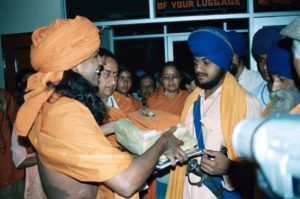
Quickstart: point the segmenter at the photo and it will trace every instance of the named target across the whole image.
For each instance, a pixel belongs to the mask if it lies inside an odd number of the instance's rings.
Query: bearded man
[[[205,149],[205,154],[201,157],[196,159],[206,177],[215,185],[211,186],[205,180],[201,186],[194,186],[191,182],[198,182],[201,177],[190,173],[189,178],[185,176],[185,167],[177,166],[175,171],[171,171],[167,194],[167,198],[171,199],[188,198],[234,198],[240,198],[240,194],[234,191],[235,187],[232,180],[237,173],[238,168],[241,164],[237,162],[238,158],[232,147],[231,137],[234,126],[243,119],[248,118],[259,118],[261,115],[261,106],[256,98],[243,89],[232,75],[228,72],[234,53],[233,49],[226,32],[218,28],[212,27],[204,27],[190,34],[188,40],[188,44],[194,56],[194,68],[198,86],[187,98],[181,116],[181,122],[188,127],[190,132],[198,141],[198,149]],[[220,149],[226,149],[225,155]],[[239,183],[246,179],[241,179],[236,181]]]

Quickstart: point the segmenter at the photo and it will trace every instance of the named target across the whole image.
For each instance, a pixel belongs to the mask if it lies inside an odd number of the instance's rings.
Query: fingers
[[[186,154],[186,153],[179,149],[177,154],[175,154],[176,157],[180,163],[182,163],[188,160],[188,158]]]
[[[214,175],[213,171],[214,171],[212,167],[208,165],[202,164],[201,165],[201,169],[205,172],[211,175]]]
[[[143,106],[144,107],[141,107],[138,111],[141,115],[146,116],[147,116],[148,112],[149,112],[148,108]]]
[[[214,157],[218,155],[218,151],[208,150],[206,150],[208,149],[204,150],[204,153],[210,156],[213,156]]]
[[[166,132],[170,134],[171,133],[172,134],[177,130],[177,126],[173,126]]]
[[[215,161],[210,158],[209,158],[207,154],[204,154],[201,159],[201,165],[204,165],[210,167],[214,167],[215,165]]]
[[[175,166],[177,161],[181,163],[184,163],[188,159],[186,154],[180,149],[176,150],[175,152],[166,154],[168,158],[171,161],[171,165],[174,166]]]
[[[168,157],[170,161],[172,166],[175,166],[176,164],[176,158],[173,156],[168,156]]]

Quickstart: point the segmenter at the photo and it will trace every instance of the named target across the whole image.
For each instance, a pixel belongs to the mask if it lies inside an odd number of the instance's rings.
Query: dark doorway
[[[8,92],[10,92],[13,96],[15,95],[16,87],[16,74],[21,70],[25,68],[31,68],[30,61],[30,47],[32,42],[31,41],[31,34],[33,33],[24,33],[20,34],[1,35],[2,43],[2,50],[4,58],[5,64],[4,72],[5,82],[5,86]]]

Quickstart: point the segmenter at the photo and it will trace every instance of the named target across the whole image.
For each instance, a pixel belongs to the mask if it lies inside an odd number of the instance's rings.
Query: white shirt
[[[113,107],[119,109],[120,109],[118,106],[118,105],[114,97],[113,96],[112,94],[110,97],[109,95],[106,105],[108,107]]]
[[[204,94],[204,90],[200,93],[201,99],[201,120],[200,122],[202,127],[203,139],[206,148],[211,150],[220,151],[221,147],[225,145],[221,125],[221,114],[220,110],[221,100],[221,85],[217,90],[206,99],[205,100]],[[198,187],[190,185],[186,177],[185,179],[183,195],[183,199],[199,198],[206,199],[216,199],[215,195],[205,186]],[[252,118],[257,119],[262,116],[262,109],[260,104],[257,99],[248,93],[246,93],[246,99],[247,107],[246,118]],[[196,138],[196,134],[193,119],[193,104],[187,113],[186,124],[191,134]],[[234,189],[230,182],[228,176],[223,176],[224,178],[223,186],[228,190]],[[201,179],[197,176],[190,173],[191,182],[197,182]],[[202,158],[197,158],[199,163]]]
[[[250,70],[245,67],[238,79],[239,84],[254,96],[258,99],[264,109],[269,100],[269,93],[267,87],[267,82],[263,80],[259,72],[257,71]]]

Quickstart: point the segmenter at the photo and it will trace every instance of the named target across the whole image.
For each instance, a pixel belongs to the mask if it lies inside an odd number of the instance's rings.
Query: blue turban
[[[233,56],[233,49],[226,32],[223,30],[218,28],[207,26],[209,27],[203,27],[198,30],[191,33],[188,39],[188,44],[194,57],[205,57],[217,65],[221,68],[227,71],[232,60]]]
[[[235,53],[236,54],[240,57],[238,58],[243,58],[245,54],[245,41],[243,37],[238,33],[235,31],[230,31],[226,34],[228,34],[228,37]]]
[[[254,35],[252,45],[252,50],[253,54],[255,57],[262,54],[267,54],[267,53],[272,45],[273,43],[277,42],[281,39],[280,32],[281,29],[278,27],[264,27],[257,31]]]
[[[292,66],[293,68],[292,61],[292,55],[290,51],[291,47],[291,40],[288,38],[276,43],[275,43],[271,46],[269,51],[267,55],[267,67],[270,74],[271,75],[277,75],[282,76],[288,79],[293,79],[292,76]]]

